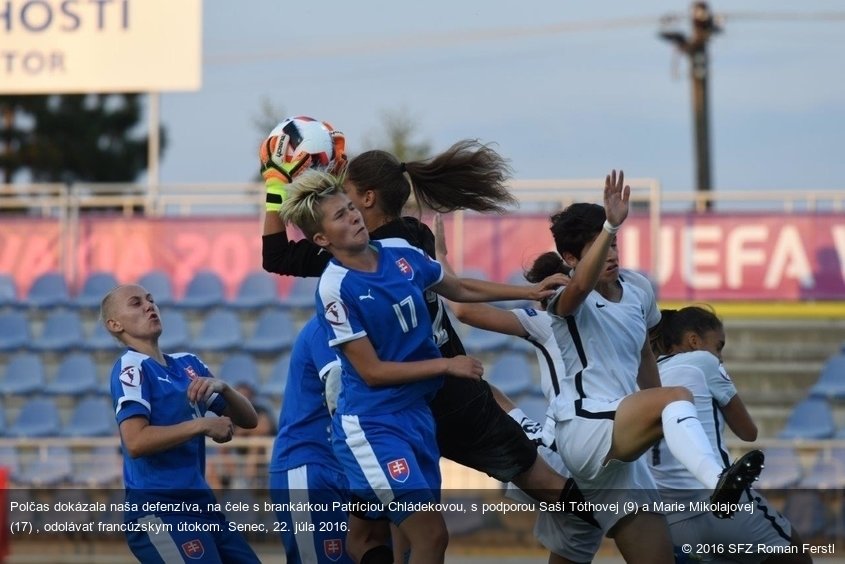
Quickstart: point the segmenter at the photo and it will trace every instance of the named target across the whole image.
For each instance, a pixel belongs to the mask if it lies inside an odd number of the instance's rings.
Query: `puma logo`
[[[367,299],[372,300],[376,299],[372,296],[370,287],[369,289],[368,287],[368,293],[364,295],[360,295],[358,299],[362,301]]]

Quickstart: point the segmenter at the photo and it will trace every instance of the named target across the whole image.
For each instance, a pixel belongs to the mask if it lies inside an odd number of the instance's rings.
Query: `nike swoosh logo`
[[[600,303],[596,303],[596,307],[599,308],[603,308],[607,305],[606,304]]]
[[[686,416],[688,417],[678,418],[676,421],[676,423],[680,424],[682,422],[688,419],[697,419],[697,417],[695,416]]]

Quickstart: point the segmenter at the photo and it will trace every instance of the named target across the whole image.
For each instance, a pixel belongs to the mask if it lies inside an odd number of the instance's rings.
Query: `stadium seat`
[[[545,397],[530,395],[518,398],[515,403],[528,417],[542,425],[546,419],[546,413],[549,403]]]
[[[36,350],[59,352],[82,347],[85,341],[82,321],[78,312],[60,310],[50,313],[46,318],[41,336],[32,343],[32,348]]]
[[[102,300],[106,294],[119,285],[117,279],[112,273],[106,272],[93,272],[88,275],[83,284],[81,291],[76,297],[73,303],[76,307],[85,308],[99,308]]]
[[[244,384],[249,386],[254,390],[258,390],[260,379],[258,366],[251,355],[243,353],[229,355],[222,364],[219,371],[216,375],[228,383],[233,387]]]
[[[174,304],[174,294],[172,285],[169,275],[163,271],[155,270],[145,274],[139,278],[138,284],[143,287],[152,294],[153,298],[160,308]]]
[[[290,353],[285,353],[275,362],[272,368],[268,379],[263,384],[260,389],[261,395],[265,395],[277,399],[283,397],[285,389],[287,383],[290,360]]]
[[[9,306],[15,306],[19,305],[19,301],[16,282],[15,281],[11,274],[4,273],[0,273],[0,307]]]
[[[208,308],[224,304],[225,300],[225,292],[223,283],[219,276],[214,272],[210,271],[200,271],[189,282],[184,295],[182,299],[176,303],[177,306],[189,309],[201,309]]]
[[[825,439],[833,436],[836,429],[833,414],[827,400],[822,398],[808,397],[795,406],[787,421],[783,430],[779,433],[778,437],[786,439]]]
[[[316,309],[316,302],[315,293],[319,278],[302,278],[296,277],[293,282],[286,297],[283,297],[280,302],[283,307],[295,309],[312,310]]]
[[[71,477],[71,482],[75,485],[91,488],[100,488],[118,485],[123,477],[122,458],[117,448],[112,446],[99,446],[82,456]]]
[[[28,438],[58,436],[61,426],[61,421],[58,408],[51,398],[34,398],[27,401],[22,407],[15,420],[7,430],[7,436],[11,437]]]
[[[21,478],[22,483],[34,487],[48,487],[57,485],[69,480],[72,474],[72,455],[69,448],[62,446],[51,446],[41,450],[34,461],[26,467]]]
[[[30,353],[21,353],[12,358],[4,371],[3,377],[0,381],[0,396],[33,394],[42,391],[46,382],[44,367],[41,359],[38,355]]]
[[[819,492],[811,490],[791,490],[787,495],[783,513],[790,521],[794,529],[800,532],[802,539],[810,539],[824,532],[827,526],[827,517],[823,500]]]
[[[272,308],[263,311],[259,316],[252,335],[243,345],[244,350],[255,354],[270,353],[277,353],[289,349],[292,345],[297,333],[293,320],[288,312]]]
[[[159,340],[159,345],[162,351],[166,353],[180,352],[188,348],[191,338],[189,325],[183,313],[174,309],[169,309],[161,313],[161,317],[163,325],[163,330]]]
[[[830,399],[841,399],[845,398],[845,351],[838,354],[828,359],[822,369],[818,381],[810,388],[810,395],[813,397],[818,397]]]
[[[29,328],[28,319],[25,313],[18,311],[10,311],[0,314],[0,351],[13,351],[22,349],[28,347],[31,343],[31,337]]]
[[[111,436],[116,434],[117,429],[114,410],[110,400],[103,396],[84,398],[77,402],[68,422],[61,431],[61,435],[67,437],[88,437]]]
[[[97,367],[92,357],[87,353],[74,353],[63,359],[59,365],[57,372],[54,378],[48,382],[44,390],[46,394],[57,395],[81,396],[97,392],[101,390],[97,375]]]
[[[512,337],[504,334],[488,331],[474,327],[469,328],[462,340],[467,351],[471,354],[476,354],[488,352],[497,352],[507,348]]]
[[[279,301],[277,286],[278,277],[263,271],[256,271],[249,274],[244,278],[239,287],[236,296],[229,302],[229,306],[240,309],[256,309],[276,305],[280,302]]]
[[[0,402],[0,437],[3,437],[5,434],[7,426],[7,421],[6,414],[4,406],[2,402]],[[0,466],[2,466],[2,463],[0,463]]]
[[[67,305],[70,301],[69,289],[63,275],[57,272],[49,272],[39,276],[33,283],[28,292],[26,302],[30,307],[39,308],[46,308]]]
[[[4,467],[7,469],[9,478],[13,482],[17,482],[20,477],[21,466],[20,465],[20,458],[16,447],[12,446],[2,446],[0,449],[0,467]]]
[[[509,352],[499,356],[485,377],[489,384],[498,388],[507,396],[514,397],[530,391],[533,387],[533,368],[524,355]]]
[[[119,349],[122,345],[108,332],[103,323],[98,321],[94,326],[90,336],[88,336],[83,345],[83,349],[90,351],[106,351]]]
[[[239,318],[234,312],[227,310],[215,310],[205,318],[198,335],[193,343],[193,347],[202,351],[219,351],[231,349],[241,344],[242,338]]]
[[[820,490],[841,490],[845,489],[845,449],[841,448],[834,448],[830,449],[824,449],[819,452],[813,465],[801,481],[800,485],[802,488]]]
[[[803,471],[799,456],[793,448],[782,447],[778,448],[770,448],[765,450],[765,470],[760,476],[759,482],[755,486],[762,490],[776,490],[789,488],[801,482]]]

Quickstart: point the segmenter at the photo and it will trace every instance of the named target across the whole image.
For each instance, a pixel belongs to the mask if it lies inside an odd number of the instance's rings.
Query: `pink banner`
[[[659,285],[661,298],[673,300],[779,300],[788,301],[845,299],[845,217],[840,214],[720,214],[666,214],[660,219],[660,261],[656,272],[650,273]],[[5,219],[0,230],[0,272],[12,273],[23,296],[35,278],[44,272],[66,268],[72,288],[77,288],[90,272],[102,270],[113,272],[121,282],[133,282],[149,270],[160,269],[170,273],[178,296],[198,270],[212,270],[221,276],[231,297],[246,274],[261,268],[260,221],[250,218],[172,218],[156,220],[101,217],[82,218],[75,244],[63,237],[58,221],[45,219]],[[546,215],[513,215],[502,217],[468,215],[464,220],[464,268],[483,272],[493,280],[504,280],[528,267],[538,254],[554,249]],[[619,234],[620,261],[625,267],[650,271],[653,249],[648,217],[631,216]],[[293,279],[280,277],[280,292],[285,293]],[[454,245],[451,217],[446,220],[448,241]],[[63,252],[71,253],[65,262]]]

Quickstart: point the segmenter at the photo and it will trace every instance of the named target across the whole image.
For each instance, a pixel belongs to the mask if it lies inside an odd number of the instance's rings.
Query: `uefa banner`
[[[713,215],[669,214],[662,216],[658,245],[651,240],[651,228],[647,216],[630,217],[619,234],[620,263],[624,267],[645,271],[658,285],[661,299],[687,301],[758,300],[845,300],[845,217],[841,214],[792,214],[723,214]],[[219,274],[231,296],[248,273],[262,269],[260,225],[256,218],[171,218],[163,219],[83,217],[70,239],[63,237],[57,222],[43,219],[6,219],[0,229],[0,272],[13,274],[19,293],[24,296],[35,277],[49,271],[65,271],[72,288],[77,288],[90,272],[112,271],[121,282],[132,282],[150,270],[162,270],[170,274],[178,296],[197,271],[209,270]],[[452,218],[446,217],[446,230],[454,262],[494,280],[515,279],[540,253],[554,249],[545,215],[512,215],[506,216],[466,215],[461,236],[456,238]],[[279,289],[283,295],[293,281],[288,277],[279,277]],[[653,255],[659,247],[656,271],[651,269]]]

